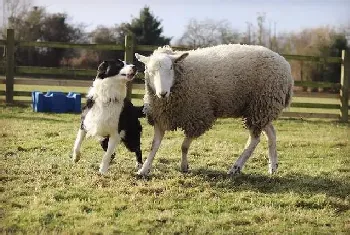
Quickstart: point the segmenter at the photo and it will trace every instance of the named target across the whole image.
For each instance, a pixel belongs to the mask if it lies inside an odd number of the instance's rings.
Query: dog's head
[[[125,79],[126,81],[130,81],[133,79],[137,72],[136,66],[132,64],[126,64],[125,62],[118,59],[119,60],[113,61],[103,61],[98,67],[96,79],[102,79],[109,78],[113,77],[117,79]]]

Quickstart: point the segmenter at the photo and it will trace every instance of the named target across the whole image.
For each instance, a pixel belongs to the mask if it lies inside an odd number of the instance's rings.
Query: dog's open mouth
[[[127,79],[130,80],[131,80],[135,77],[136,73],[137,72],[132,72],[134,73],[126,74]]]

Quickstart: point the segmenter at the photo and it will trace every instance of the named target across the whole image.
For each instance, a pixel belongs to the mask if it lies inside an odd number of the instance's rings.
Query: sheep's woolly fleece
[[[143,101],[151,106],[147,114],[150,125],[155,121],[165,130],[175,130],[179,128],[183,129],[187,137],[196,138],[212,127],[216,119],[222,117],[242,117],[247,128],[251,129],[256,136],[260,135],[263,128],[280,114],[284,108],[288,106],[292,95],[293,80],[289,63],[281,56],[264,47],[247,45],[229,44],[188,51],[189,55],[181,62],[175,65],[175,78],[170,97],[166,99],[160,99],[156,97],[150,85],[149,77],[146,72],[146,93]],[[185,53],[181,51],[173,51],[168,45],[154,51],[153,56],[158,53],[175,54]]]

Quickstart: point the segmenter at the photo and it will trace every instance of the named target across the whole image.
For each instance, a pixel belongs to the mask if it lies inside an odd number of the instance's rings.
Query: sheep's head
[[[174,83],[174,66],[188,56],[188,53],[176,54],[159,53],[155,53],[149,57],[143,56],[135,53],[136,58],[141,62],[145,64],[145,76],[150,86],[158,97],[161,98],[169,97],[171,89]]]

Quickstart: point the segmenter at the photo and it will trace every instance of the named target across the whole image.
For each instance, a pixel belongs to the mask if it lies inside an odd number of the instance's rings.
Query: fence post
[[[344,49],[342,52],[341,77],[341,88],[340,92],[341,106],[341,116],[340,121],[343,122],[347,122],[349,121],[349,117],[348,113],[349,109],[348,105],[349,95],[349,90],[350,70],[350,50],[345,51]]]
[[[126,35],[125,38],[125,48],[124,59],[126,63],[133,63],[134,50],[134,46],[133,37],[130,35]],[[127,85],[127,96],[130,100],[131,99],[132,89],[132,82],[128,82]]]
[[[14,56],[15,44],[14,33],[14,29],[7,29],[6,53],[6,103],[13,103],[14,85]]]

